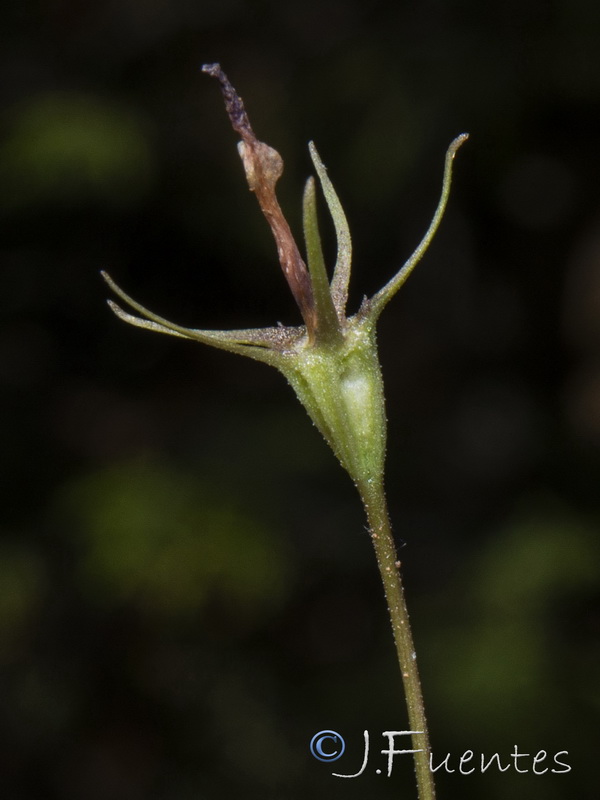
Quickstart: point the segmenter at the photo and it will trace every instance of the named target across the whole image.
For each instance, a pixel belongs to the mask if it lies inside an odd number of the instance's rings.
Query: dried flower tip
[[[249,136],[255,139],[242,99],[239,96],[218,63],[206,64],[201,67],[202,71],[218,80],[220,84],[225,102],[225,107],[233,128],[245,139]]]
[[[318,323],[316,308],[310,277],[287,222],[276,198],[275,186],[283,171],[283,160],[275,149],[257,139],[252,129],[242,101],[218,63],[202,66],[202,71],[217,79],[220,83],[227,113],[233,128],[243,138],[238,147],[250,189],[255,193],[261,209],[271,229],[277,245],[279,260],[286,279],[305,322],[310,338],[315,338]]]
[[[249,185],[252,191],[257,191],[262,180],[273,188],[283,172],[283,160],[278,152],[273,148],[257,139],[252,128],[242,100],[232,85],[219,64],[203,65],[202,71],[217,79],[220,83],[226,110],[233,128],[242,138],[242,142],[238,146],[239,152],[242,159]]]

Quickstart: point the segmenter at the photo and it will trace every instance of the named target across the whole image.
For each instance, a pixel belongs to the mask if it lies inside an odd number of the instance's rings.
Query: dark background
[[[258,136],[278,148],[287,164],[278,194],[294,228],[299,231],[301,191],[311,168],[306,143],[314,138],[347,210],[355,242],[351,308],[388,279],[418,243],[437,203],[445,147],[462,130],[472,134],[458,158],[448,215],[426,258],[382,318],[379,337],[389,415],[388,493],[402,558],[436,756],[492,753],[568,751],[569,774],[525,774],[489,772],[467,776],[437,772],[440,798],[596,798],[600,688],[599,478],[600,408],[600,6],[595,0],[414,2],[129,0],[6,3],[1,22],[2,111],[0,137],[1,390],[0,659],[3,680],[0,794],[7,800],[179,800],[415,797],[407,755],[389,779],[374,772],[384,766],[382,731],[407,727],[385,606],[359,502],[351,485],[279,374],[264,365],[198,345],[129,328],[109,313],[99,269],[107,269],[124,288],[159,314],[191,327],[228,328],[300,323],[280,270],[271,236],[247,187],[216,83],[198,71],[201,63],[219,60],[242,95]],[[322,728],[344,735],[348,753],[332,766],[312,759],[307,743]],[[349,781],[330,776],[359,769],[364,729],[370,731],[372,756],[364,776]]]

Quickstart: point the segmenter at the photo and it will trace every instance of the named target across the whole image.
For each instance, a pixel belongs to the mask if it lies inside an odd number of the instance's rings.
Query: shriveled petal
[[[219,63],[203,65],[203,71],[219,81],[224,99],[226,110],[233,128],[243,138],[238,147],[250,189],[254,192],[262,212],[270,227],[277,246],[279,260],[286,279],[312,338],[316,335],[317,319],[315,303],[309,274],[295,241],[289,225],[278,202],[275,190],[276,184],[283,171],[283,161],[280,155],[274,148],[258,140],[252,128],[242,100],[219,65]]]

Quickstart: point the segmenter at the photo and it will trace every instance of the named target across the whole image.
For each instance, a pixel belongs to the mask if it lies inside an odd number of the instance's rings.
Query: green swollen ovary
[[[340,395],[344,403],[348,438],[351,450],[352,468],[348,467],[353,478],[358,481],[378,479],[382,476],[385,446],[385,418],[380,373],[376,358],[367,358],[372,354],[364,352],[352,357],[340,379]]]
[[[305,354],[306,358],[296,361],[294,373],[287,375],[311,417],[355,482],[369,482],[382,479],[385,444],[385,416],[381,377],[374,344],[363,332],[363,336],[357,337],[350,343],[346,337],[344,352],[337,348],[329,352],[325,348]]]

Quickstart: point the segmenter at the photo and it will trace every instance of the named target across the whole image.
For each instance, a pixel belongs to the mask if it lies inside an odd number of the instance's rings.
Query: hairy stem
[[[435,800],[435,789],[433,775],[430,769],[430,745],[422,693],[414,645],[400,572],[400,567],[392,534],[383,484],[357,485],[366,511],[380,574],[383,582],[405,694],[413,745],[415,770],[419,800]]]

